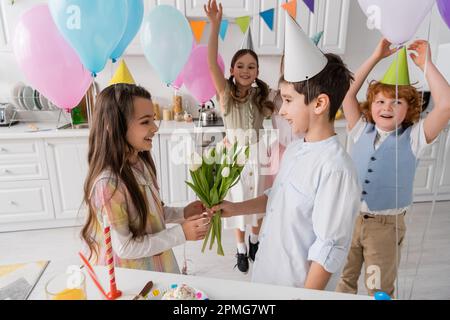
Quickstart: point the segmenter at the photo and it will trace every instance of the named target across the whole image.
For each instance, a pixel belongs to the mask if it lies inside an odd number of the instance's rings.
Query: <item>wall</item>
[[[371,31],[366,28],[366,19],[356,0],[351,2],[349,26],[347,40],[347,48],[343,58],[351,70],[355,70],[371,53],[380,39],[380,33],[376,31]],[[166,87],[159,81],[158,77],[143,56],[127,56],[126,61],[137,83],[149,89],[156,100],[164,105],[168,104],[171,98],[172,90]],[[11,53],[0,53],[0,102],[10,100],[10,90],[17,81],[25,81]],[[433,10],[430,39],[433,46],[433,52],[436,60],[437,48],[438,44],[450,42],[450,32],[440,17],[436,5]],[[220,41],[220,51],[226,63],[226,69],[228,69],[233,54],[240,46],[242,34],[234,23],[229,29],[226,42]],[[271,87],[276,87],[278,81],[280,56],[261,56],[260,61],[261,66],[260,78],[268,82]],[[98,76],[97,80],[101,87],[105,87],[113,73],[115,66],[108,64],[103,72]],[[389,66],[391,60],[387,59],[379,64],[371,74],[370,79],[380,79]],[[412,81],[419,81],[418,87],[423,87],[423,77],[411,61],[410,68]],[[426,38],[430,18],[426,17],[416,37]],[[186,98],[191,108],[196,110],[194,99]],[[202,42],[206,43],[210,31],[207,26]],[[364,87],[360,94],[360,99],[364,97]]]

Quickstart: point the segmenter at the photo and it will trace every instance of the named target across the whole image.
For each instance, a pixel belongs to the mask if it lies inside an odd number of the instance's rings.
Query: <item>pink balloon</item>
[[[185,70],[182,70],[175,81],[172,83],[172,87],[178,90],[179,89],[183,86],[184,81],[183,72]]]
[[[20,18],[14,35],[13,46],[16,59],[20,67],[31,85],[58,107],[69,111],[78,105],[93,81],[90,72],[84,68],[78,56],[72,47],[67,43],[59,32],[51,16],[49,9],[47,5],[38,5],[27,11]]]
[[[187,63],[184,68],[183,72],[184,84],[191,94],[202,104],[207,102],[216,95],[216,90],[209,70],[207,61],[208,49],[206,45],[199,45],[193,50]],[[218,63],[223,73],[224,71],[224,62],[221,56],[218,54]]]

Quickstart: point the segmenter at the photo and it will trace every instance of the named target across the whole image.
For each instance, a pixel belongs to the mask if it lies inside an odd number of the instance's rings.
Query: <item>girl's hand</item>
[[[208,18],[213,25],[218,26],[219,26],[222,20],[223,9],[221,4],[220,2],[218,7],[217,4],[216,0],[208,0],[208,4],[204,6],[204,10]]]
[[[235,211],[236,213],[235,203],[227,201],[223,201],[223,202],[217,205],[212,207],[211,209],[207,209],[208,216],[212,216],[214,215],[216,211],[222,210],[221,213],[221,217],[230,217],[234,216]]]
[[[210,223],[210,219],[206,218],[202,215],[197,215],[191,217],[185,221],[182,225],[183,232],[187,241],[195,241],[204,239],[207,232],[209,228]]]
[[[417,55],[411,52],[410,56],[414,63],[422,70],[424,70],[427,59],[430,63],[432,60],[431,50],[428,42],[424,40],[417,40],[408,47],[408,50],[416,51]]]
[[[205,212],[205,208],[202,203],[201,201],[195,201],[191,203],[184,208],[184,215],[185,219],[189,219],[191,217],[196,215],[200,215]]]
[[[392,49],[390,48],[391,44],[386,38],[383,38],[379,43],[373,54],[373,57],[379,61],[390,56],[395,53],[400,49],[398,48],[394,48]]]

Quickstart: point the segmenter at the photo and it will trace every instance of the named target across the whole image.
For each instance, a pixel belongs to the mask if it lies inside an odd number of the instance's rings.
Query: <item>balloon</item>
[[[192,52],[188,62],[185,67],[183,72],[184,84],[189,91],[202,105],[216,95],[216,91],[209,69],[207,61],[208,57],[208,47],[205,45],[198,45]],[[223,73],[224,70],[224,62],[221,56],[218,54],[218,63]]]
[[[68,111],[77,106],[82,99],[92,82],[91,74],[83,66],[78,56],[72,47],[67,43],[59,32],[51,16],[50,11],[47,5],[38,5],[27,11],[20,17],[13,39],[13,46],[14,54],[20,68],[24,73],[30,84],[52,102],[59,107]]]
[[[172,83],[180,73],[188,60],[192,48],[193,36],[190,26],[184,15],[174,7],[166,5],[159,5],[150,12],[144,19],[143,29],[141,35],[141,42],[146,58],[157,72],[164,83],[168,85]]]
[[[438,0],[437,2],[440,13],[442,17],[446,23],[449,28],[450,28],[450,2],[447,0]]]
[[[391,43],[399,45],[403,44],[412,39],[423,20],[430,11],[435,1],[436,0],[358,0],[362,9],[376,28],[380,29],[381,32]]]
[[[94,75],[104,69],[106,63],[124,35],[127,25],[127,16],[128,8],[127,1],[119,0],[49,0],[49,7],[53,18],[59,30],[68,43],[75,49],[85,67],[91,71]]]
[[[374,295],[375,300],[383,301],[390,300],[391,300],[391,298],[387,293],[380,291],[378,293],[377,291]]]
[[[144,10],[144,5],[143,0],[127,0],[128,5],[127,24],[126,29],[122,38],[111,55],[112,62],[115,62],[121,57],[128,46],[135,37],[141,26],[143,20]]]
[[[184,78],[183,74],[184,72],[184,68],[179,74],[177,78],[175,80],[171,85],[174,89],[178,90],[179,89],[183,86],[184,82]],[[193,40],[192,47],[191,52],[193,51],[196,46],[195,40],[194,42]]]

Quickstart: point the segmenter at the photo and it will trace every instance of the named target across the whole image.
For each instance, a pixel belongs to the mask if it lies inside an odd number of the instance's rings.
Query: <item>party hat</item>
[[[121,60],[121,61],[112,79],[110,80],[109,85],[121,83],[131,84],[135,84],[135,82],[124,60]]]
[[[291,82],[299,82],[304,81],[313,77],[322,71],[326,67],[328,60],[322,52],[320,51],[292,17],[286,14],[285,52],[284,75],[285,80]]]
[[[381,81],[380,82],[384,84],[393,85],[410,85],[410,81],[408,65],[407,54],[406,47],[404,47],[400,50],[399,50],[393,62]]]
[[[249,26],[246,33],[245,34],[243,41],[241,45],[241,49],[248,49],[254,51],[254,47],[252,37],[251,30],[250,26]]]

